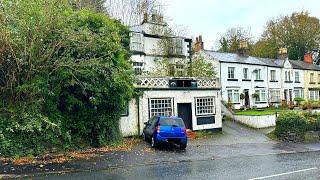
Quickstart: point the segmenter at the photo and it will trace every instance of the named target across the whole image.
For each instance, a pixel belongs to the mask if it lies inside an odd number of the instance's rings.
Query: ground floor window
[[[169,116],[173,115],[173,105],[172,98],[160,98],[156,99],[149,99],[149,103],[150,107],[149,106],[150,112],[150,117],[157,116],[157,115],[162,116]]]
[[[294,89],[294,97],[297,98],[302,98],[305,96],[303,95],[304,93],[303,89]]]
[[[231,89],[233,90],[229,89],[231,90],[227,90],[228,96],[228,102],[235,103],[239,103],[240,101],[239,90],[237,89]]]
[[[262,102],[260,103],[265,102],[266,102],[266,90],[262,89],[260,90],[256,90],[255,93],[259,95],[256,97],[256,102]]]
[[[141,75],[143,72],[144,63],[142,62],[133,62],[133,65],[132,63],[134,70],[135,74],[137,75]]]
[[[211,115],[215,114],[215,108],[214,110],[215,101],[214,97],[203,97],[199,98],[196,98],[196,115],[200,115],[198,116],[205,115]]]
[[[319,90],[309,90],[309,99],[312,100],[319,100]]]
[[[280,89],[271,89],[270,92],[270,102],[280,102],[281,100],[280,93]]]

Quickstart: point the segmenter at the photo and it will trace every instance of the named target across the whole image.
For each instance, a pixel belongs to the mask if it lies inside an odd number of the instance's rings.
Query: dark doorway
[[[178,116],[183,119],[184,122],[187,129],[191,129],[192,131],[192,108],[191,103],[178,103]]]
[[[250,106],[250,100],[249,95],[249,91],[250,90],[246,89],[244,91],[245,98],[244,96],[245,102],[245,106],[248,107]]]
[[[284,98],[287,102],[288,101],[287,94],[288,90],[286,88],[284,91]]]

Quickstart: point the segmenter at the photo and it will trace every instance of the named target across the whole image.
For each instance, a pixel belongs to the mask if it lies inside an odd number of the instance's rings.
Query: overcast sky
[[[320,18],[320,0],[163,0],[166,5],[166,10],[165,15],[169,17],[171,21],[171,23],[187,27],[188,33],[191,37],[194,37],[201,34],[205,43],[205,48],[207,49],[216,48],[215,44],[218,37],[226,31],[229,27],[241,26],[246,28],[250,28],[251,34],[257,39],[261,34],[266,23],[270,18],[274,18],[283,15],[290,14],[295,11],[309,11],[311,15]]]

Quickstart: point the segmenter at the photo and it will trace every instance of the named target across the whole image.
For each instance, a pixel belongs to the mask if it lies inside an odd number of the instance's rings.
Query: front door
[[[245,98],[244,96],[245,102],[245,106],[248,107],[250,106],[249,91],[250,90],[246,89],[244,91]]]
[[[178,105],[178,116],[183,119],[184,122],[187,129],[191,129],[192,131],[192,108],[191,103],[180,103],[176,104]]]
[[[287,94],[288,90],[286,88],[284,91],[284,98],[287,102],[288,100]]]

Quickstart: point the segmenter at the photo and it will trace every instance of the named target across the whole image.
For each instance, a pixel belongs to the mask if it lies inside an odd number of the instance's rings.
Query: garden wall
[[[257,116],[239,115],[233,115],[233,119],[236,121],[254,128],[263,128],[272,127],[276,125],[276,116],[275,114],[273,115],[265,115]]]

